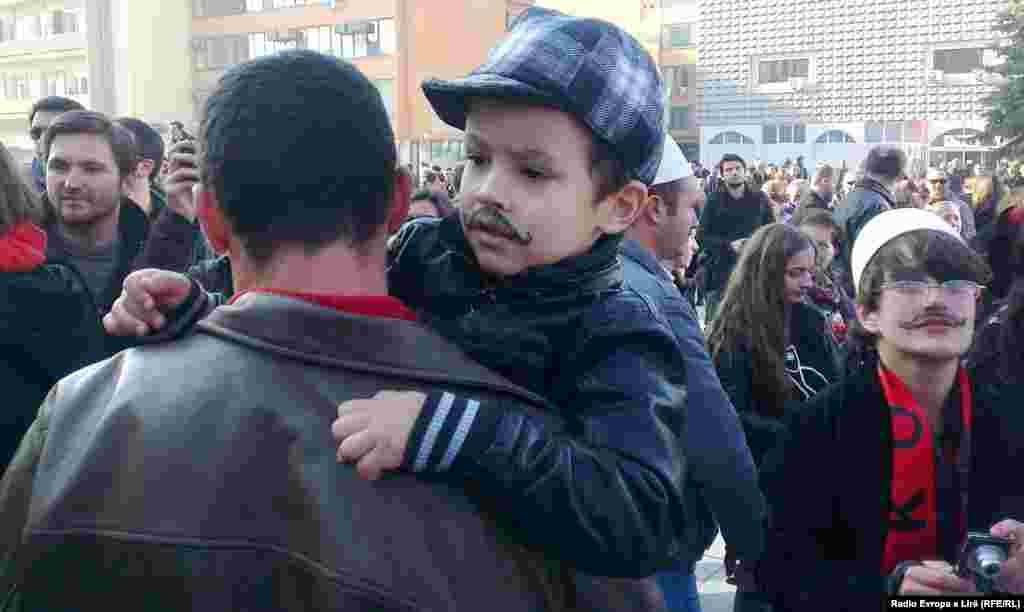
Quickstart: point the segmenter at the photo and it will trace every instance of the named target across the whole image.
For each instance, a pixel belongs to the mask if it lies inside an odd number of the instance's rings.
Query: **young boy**
[[[478,361],[556,403],[569,427],[560,434],[518,406],[480,403],[475,398],[392,393],[343,405],[334,428],[341,460],[356,462],[366,478],[399,468],[465,482],[484,499],[498,502],[526,539],[584,571],[603,576],[637,577],[653,575],[675,554],[684,518],[682,508],[685,363],[669,324],[654,302],[624,284],[618,250],[622,235],[640,213],[660,162],[663,140],[663,89],[653,62],[637,41],[612,24],[532,8],[523,15],[484,65],[462,80],[425,82],[424,91],[441,119],[466,132],[467,158],[457,216],[410,221],[391,242],[390,292],[418,312],[422,319]]]

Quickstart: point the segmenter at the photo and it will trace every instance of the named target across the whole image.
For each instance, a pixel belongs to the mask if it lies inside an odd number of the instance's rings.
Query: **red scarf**
[[[262,293],[295,298],[327,308],[358,315],[376,318],[390,318],[416,322],[416,315],[398,300],[389,296],[356,296],[321,294],[296,292],[269,288],[258,288],[250,291],[256,293]],[[229,302],[232,304],[248,291],[244,291],[233,296]]]
[[[891,501],[882,570],[887,576],[901,561],[940,559],[938,526],[935,441],[929,418],[900,378],[880,365],[879,376],[891,414],[893,449],[893,474],[891,486]],[[971,426],[972,396],[969,381],[965,370],[961,368],[958,373],[961,396],[961,413],[963,424],[960,449],[965,448]],[[962,504],[958,523],[962,532],[966,524],[966,506]],[[947,456],[947,460],[959,465],[960,452]]]
[[[28,272],[34,270],[46,261],[45,253],[47,242],[47,237],[44,231],[30,222],[26,221],[11,228],[4,236],[0,237],[0,272]]]

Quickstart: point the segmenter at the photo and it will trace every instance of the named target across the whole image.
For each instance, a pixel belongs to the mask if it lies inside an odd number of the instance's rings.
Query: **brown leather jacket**
[[[251,293],[211,314],[192,335],[178,342],[129,350],[65,378],[51,391],[0,486],[0,597],[25,609],[162,609],[406,611],[522,611],[556,609],[564,593],[534,553],[527,553],[459,487],[396,473],[374,483],[360,479],[352,466],[338,464],[330,427],[341,401],[371,396],[381,389],[438,390],[537,407],[545,402],[470,361],[456,348],[415,322],[352,315],[285,297]]]

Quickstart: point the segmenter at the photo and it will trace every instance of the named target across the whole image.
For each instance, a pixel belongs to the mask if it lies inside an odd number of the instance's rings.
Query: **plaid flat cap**
[[[431,79],[422,83],[423,91],[439,117],[447,124],[458,129],[465,129],[468,99],[476,97],[525,99],[562,110],[575,116],[612,147],[633,177],[649,185],[655,178],[660,164],[664,139],[664,93],[662,81],[650,55],[633,37],[615,25],[596,19],[571,17],[551,10],[531,7],[518,18],[503,41],[492,50],[486,63],[464,78],[452,80]]]

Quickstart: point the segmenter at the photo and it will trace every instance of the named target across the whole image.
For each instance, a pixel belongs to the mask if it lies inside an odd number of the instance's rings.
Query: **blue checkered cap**
[[[431,79],[423,83],[423,90],[438,116],[446,123],[458,129],[465,129],[468,99],[476,97],[525,99],[563,110],[577,117],[612,147],[633,177],[649,185],[655,179],[661,160],[664,137],[664,93],[662,81],[650,55],[633,37],[615,25],[596,19],[571,17],[554,11],[533,7],[523,13],[500,44],[492,50],[486,63],[464,78],[452,80]]]

